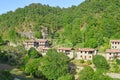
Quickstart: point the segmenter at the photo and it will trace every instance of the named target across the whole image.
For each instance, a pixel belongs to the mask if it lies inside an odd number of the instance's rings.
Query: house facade
[[[110,45],[111,45],[110,49],[107,49],[106,52],[106,59],[108,60],[112,60],[118,58],[120,58],[120,40],[110,40]]]
[[[107,55],[106,53],[106,59],[108,60],[112,60],[118,58],[120,58],[120,49],[107,49],[106,51]]]
[[[74,58],[74,49],[73,48],[69,48],[61,47],[62,48],[58,48],[57,51],[57,52],[61,52],[65,54],[70,58]]]
[[[37,50],[41,50],[42,48],[49,47],[50,46],[49,41],[49,40],[42,39],[38,39],[36,40],[29,40],[25,41],[25,43],[24,44],[26,49],[28,50],[32,47],[33,47]]]
[[[111,49],[120,49],[120,40],[110,40]]]
[[[76,54],[76,59],[87,60],[92,60],[93,56],[97,54],[97,50],[92,48],[79,48],[76,53],[77,55]]]

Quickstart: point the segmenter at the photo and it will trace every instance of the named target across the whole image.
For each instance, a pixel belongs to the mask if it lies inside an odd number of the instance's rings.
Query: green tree
[[[21,36],[13,29],[10,29],[8,33],[8,35],[9,39],[13,41],[14,40],[15,40]]]
[[[3,40],[1,36],[0,37],[0,45],[2,45],[4,41]]]
[[[58,80],[74,80],[74,76],[69,74],[66,74],[66,75],[59,77]]]
[[[101,69],[97,69],[94,73],[94,70],[90,67],[88,66],[84,68],[84,70],[83,68],[79,74],[79,80],[113,80],[113,79],[106,75],[104,74],[103,76],[103,71]]]
[[[114,80],[108,76],[104,75],[103,76],[103,71],[99,70],[97,70],[96,72],[95,70],[94,76],[93,74],[92,80]]]
[[[87,39],[89,40],[85,43],[85,47],[88,47],[95,48],[99,45],[97,45],[97,40],[93,38],[89,38],[91,39]]]
[[[41,61],[41,66],[39,68],[40,72],[41,70],[42,72],[46,77],[46,78],[55,80],[62,76],[66,75],[68,72],[68,67],[69,59],[66,55],[62,53],[58,53],[56,50],[52,49],[48,51],[46,56],[43,57]]]
[[[79,74],[79,80],[92,80],[92,76],[94,75],[94,70],[89,66],[85,66],[87,67],[83,67],[85,68],[81,70]]]
[[[41,71],[38,70],[38,68],[40,65],[40,59],[30,59],[29,61],[25,66],[25,71],[26,73],[31,75],[32,76],[42,78],[44,77]]]
[[[42,33],[40,31],[36,31],[35,33],[35,37],[39,39],[40,38],[42,38]]]
[[[24,48],[23,46],[19,46],[15,47],[11,46],[4,46],[3,50],[2,48],[4,56],[4,57],[2,58],[7,57],[8,62],[7,60],[7,62],[10,64],[14,64],[19,65],[23,63],[23,58],[26,54],[27,52]]]
[[[0,80],[13,80],[14,78],[12,74],[10,74],[10,72],[5,70],[4,72],[4,70],[0,72]]]
[[[97,67],[95,68],[107,70],[110,68],[108,63],[106,59],[104,59],[106,58],[100,55],[95,55],[92,60],[94,65]]]
[[[116,59],[116,62],[119,66],[120,64],[120,59]]]
[[[81,70],[79,74],[79,80],[92,80],[93,74],[94,76],[94,70],[89,66],[85,66],[87,67],[83,67],[85,68]]]
[[[28,52],[29,57],[34,58],[40,58],[38,57],[42,56],[36,49],[32,47],[32,48],[29,49]]]
[[[6,53],[8,52],[5,51],[3,52],[2,53],[0,49],[0,62],[3,62],[1,63],[6,62],[8,61],[8,57]]]

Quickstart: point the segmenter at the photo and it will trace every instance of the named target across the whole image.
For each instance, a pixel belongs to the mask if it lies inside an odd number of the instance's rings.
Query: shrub
[[[6,71],[1,71],[0,76],[0,80],[13,80],[15,78],[9,73],[11,72],[4,70]]]
[[[59,77],[58,80],[74,80],[74,76],[70,74],[66,74],[66,75]]]
[[[120,64],[120,60],[118,59],[116,59],[116,62],[119,66]]]
[[[79,80],[92,80],[93,74],[94,76],[94,72],[93,68],[89,67],[91,66],[87,66],[85,67],[80,71],[79,76]]]
[[[28,52],[29,57],[34,58],[38,58],[42,56],[40,53],[39,55],[39,53],[36,49],[32,47],[32,48],[29,49]]]
[[[106,58],[100,55],[95,55],[92,60],[94,65],[97,67],[95,68],[107,70],[110,68],[108,63],[106,59],[104,59]]]
[[[90,64],[91,66],[92,62],[91,60],[87,60],[86,62],[89,66]]]
[[[84,60],[80,60],[80,63],[84,63]]]

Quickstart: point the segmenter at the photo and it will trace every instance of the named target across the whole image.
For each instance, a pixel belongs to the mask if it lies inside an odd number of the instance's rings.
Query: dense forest
[[[22,38],[26,39],[26,37],[21,36],[21,32],[30,32],[28,31],[34,32],[34,37],[40,38],[44,37],[40,34],[42,34],[42,32],[46,32],[48,34],[45,38],[57,40],[56,41],[56,43],[63,46],[78,47],[89,47],[98,48],[104,51],[105,49],[109,47],[109,45],[108,44],[110,39],[118,39],[120,38],[119,33],[120,35],[120,27],[119,29],[120,23],[119,24],[120,16],[120,1],[118,0],[85,0],[84,2],[77,6],[73,6],[68,8],[52,7],[48,5],[43,5],[39,3],[38,4],[36,3],[30,4],[30,5],[23,8],[19,8],[14,11],[10,11],[5,14],[0,15],[0,35],[3,39],[13,41],[19,41],[24,39]]]

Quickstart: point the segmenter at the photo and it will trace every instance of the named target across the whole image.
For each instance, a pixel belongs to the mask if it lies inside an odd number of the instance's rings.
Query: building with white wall
[[[97,54],[97,50],[92,48],[79,48],[76,53],[77,55],[76,54],[76,59],[87,60],[92,60],[93,56]]]
[[[60,47],[62,48],[58,48],[57,51],[60,52],[64,53],[65,54],[70,58],[74,58],[74,49],[72,48]]]

